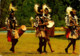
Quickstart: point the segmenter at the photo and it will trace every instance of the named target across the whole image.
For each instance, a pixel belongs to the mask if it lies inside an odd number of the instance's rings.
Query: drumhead
[[[55,21],[48,21],[48,23],[47,27],[49,28],[53,27],[55,23],[53,22]]]
[[[20,28],[24,31],[28,30],[27,29],[25,25],[22,25]]]

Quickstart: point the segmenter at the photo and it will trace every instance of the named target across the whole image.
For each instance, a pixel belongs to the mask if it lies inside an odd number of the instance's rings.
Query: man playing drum
[[[44,52],[46,52],[46,35],[45,30],[47,23],[45,23],[45,20],[43,16],[43,10],[41,5],[40,8],[37,4],[38,8],[36,17],[35,21],[36,19],[36,24],[35,22],[36,26],[38,24],[37,28],[35,25],[36,29],[36,36],[39,37],[39,48],[36,50],[41,53],[42,53],[42,47],[44,47]],[[36,5],[35,4],[35,6],[36,6]]]
[[[10,50],[11,51],[14,53],[15,52],[14,48],[18,41],[18,39],[15,39],[14,36],[13,31],[15,31],[17,25],[17,21],[15,17],[14,16],[14,11],[12,10],[8,18],[7,17],[5,24],[6,22],[7,26],[8,33],[7,36],[8,34],[7,38],[8,36],[8,41],[11,42],[12,42],[12,46]]]
[[[7,32],[7,37],[9,42],[12,42],[12,46],[10,50],[11,51],[14,53],[15,53],[15,50],[14,50],[16,43],[17,45],[18,39],[26,30],[26,26],[24,25],[23,25],[17,30],[16,26],[17,28],[17,21],[15,15],[14,17],[14,12],[17,10],[16,7],[13,7],[13,0],[12,3],[11,2],[9,8],[10,14],[8,18],[6,18],[5,25],[6,23],[6,28],[4,29],[7,29],[8,33]]]
[[[46,34],[46,39],[48,42],[48,44],[50,48],[51,52],[54,52],[52,49],[49,37],[51,35],[54,35],[54,25],[53,24],[52,28],[48,29],[50,28],[46,28],[45,32]],[[44,13],[43,11],[43,17],[46,19],[47,23],[50,19],[51,21],[50,13],[49,15],[50,10],[49,12],[50,9],[46,7],[45,9],[43,4],[43,9]],[[53,32],[51,32],[52,30]],[[53,34],[51,34],[51,33],[52,33]]]

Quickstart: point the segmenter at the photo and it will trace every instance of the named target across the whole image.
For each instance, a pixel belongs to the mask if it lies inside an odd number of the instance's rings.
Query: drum
[[[48,22],[47,28],[52,28],[54,25],[55,24],[54,21],[50,20]]]
[[[50,37],[54,37],[55,26],[54,26],[48,30],[50,31],[49,35]]]
[[[27,29],[25,25],[22,25],[18,30],[19,38]]]
[[[78,28],[77,26],[77,30],[79,37],[80,35],[80,25]]]
[[[47,32],[47,34],[51,37],[55,36],[54,35],[54,30],[55,26],[53,25],[55,25],[54,21],[50,20],[48,22],[47,29],[48,27]]]
[[[27,26],[23,25],[17,30],[11,30],[13,31],[8,30],[7,37],[9,42],[11,42],[11,39],[17,39],[26,31],[26,27]]]
[[[12,35],[12,39],[18,39],[26,30],[26,26],[24,25],[22,25],[18,30],[14,29],[16,30],[12,30],[12,34],[10,35]]]
[[[54,37],[54,30],[55,32],[54,28],[55,30],[55,26],[52,27],[48,29],[46,29],[46,34],[50,37]]]

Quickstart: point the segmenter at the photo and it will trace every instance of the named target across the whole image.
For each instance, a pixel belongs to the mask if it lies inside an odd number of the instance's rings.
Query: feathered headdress
[[[42,7],[44,12],[46,8],[47,8],[50,13],[51,11],[51,9],[45,4],[44,3]]]
[[[34,7],[35,12],[38,13],[39,13],[38,8],[39,8],[39,4],[35,4]]]
[[[68,6],[70,7],[67,7],[66,12],[69,16],[71,11],[72,11],[72,7]]]
[[[16,11],[17,10],[16,7],[13,6],[11,2],[9,6],[9,11],[13,11],[11,10]]]

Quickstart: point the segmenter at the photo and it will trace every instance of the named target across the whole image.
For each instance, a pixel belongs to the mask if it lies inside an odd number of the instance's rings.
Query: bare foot
[[[68,49],[65,49],[65,52],[68,53]]]
[[[11,47],[10,51],[13,53],[15,53],[15,52]]]
[[[44,55],[47,54],[43,52],[40,54]]]
[[[54,50],[51,50],[51,52],[54,52]]]
[[[71,53],[73,54],[77,54],[79,53],[73,52]]]

